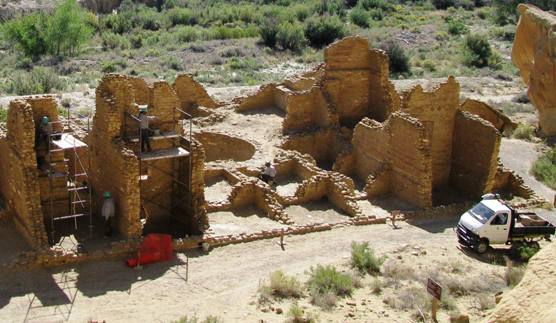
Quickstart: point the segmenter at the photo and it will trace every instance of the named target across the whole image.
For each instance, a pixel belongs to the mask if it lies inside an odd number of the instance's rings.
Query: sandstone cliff
[[[556,257],[556,244],[552,243],[545,247],[536,255],[530,261],[527,270],[521,282],[512,290],[504,295],[501,301],[487,320],[487,322],[533,322],[538,323],[547,322],[554,322],[556,315],[556,307],[553,302],[556,297],[556,267],[554,266]]]
[[[521,15],[518,24],[512,52],[512,61],[519,69],[524,82],[529,86],[528,93],[529,98],[539,111],[539,121],[542,132],[547,135],[556,135],[556,82],[556,14],[552,12],[546,12],[531,5],[520,4],[518,8]]]

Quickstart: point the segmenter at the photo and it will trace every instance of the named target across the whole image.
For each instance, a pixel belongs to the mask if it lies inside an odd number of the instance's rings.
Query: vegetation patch
[[[533,174],[537,179],[553,189],[556,189],[556,147],[554,147],[545,153],[533,164],[532,171]]]
[[[368,242],[360,243],[353,242],[351,246],[351,266],[362,274],[375,274],[379,273],[382,265],[385,259],[384,257],[377,257],[373,249],[369,246]]]
[[[301,283],[294,277],[286,275],[283,271],[278,270],[270,274],[268,283],[263,285],[259,289],[260,295],[259,302],[263,303],[272,299],[273,298],[300,298],[303,294],[303,288]]]

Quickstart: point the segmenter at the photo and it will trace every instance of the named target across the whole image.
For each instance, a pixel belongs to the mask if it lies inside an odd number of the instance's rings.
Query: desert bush
[[[517,19],[519,14],[517,10],[518,4],[523,2],[530,3],[544,10],[556,10],[556,2],[552,0],[493,0],[493,6],[496,10],[496,21],[500,24],[505,24],[515,22]]]
[[[105,61],[101,62],[101,71],[104,73],[112,73],[116,72],[117,68],[117,64],[115,62],[111,61]]]
[[[185,27],[181,27],[176,30],[176,35],[177,39],[181,42],[190,42],[195,41],[201,38],[200,32],[197,28],[189,26],[183,26]]]
[[[156,31],[164,27],[164,17],[158,12],[154,9],[145,7],[142,7],[134,13],[133,18],[133,24],[142,28],[146,30]]]
[[[511,287],[515,287],[522,279],[524,275],[525,271],[525,266],[507,266],[506,268],[505,275],[505,279],[507,286]]]
[[[5,123],[7,121],[7,117],[8,111],[7,109],[1,106],[0,107],[0,122]]]
[[[301,4],[296,4],[292,9],[297,20],[301,22],[302,22],[309,17],[311,12],[307,5]]]
[[[273,17],[269,17],[265,19],[260,29],[260,34],[263,44],[269,47],[275,47],[277,42],[276,37],[278,31],[278,27],[279,23],[277,18]]]
[[[310,295],[312,304],[313,304],[324,309],[331,309],[336,306],[337,301],[338,297],[335,293],[331,292],[320,293],[316,291],[310,291]]]
[[[407,287],[384,299],[384,303],[391,307],[395,309],[402,310],[414,309],[419,308],[423,312],[428,312],[431,307],[431,303],[430,298],[425,289],[421,287],[411,286],[412,287]]]
[[[288,318],[287,322],[296,323],[315,323],[316,319],[311,315],[305,312],[305,310],[300,306],[296,303],[292,303],[294,304],[291,304],[288,310]]]
[[[385,11],[384,11],[381,9],[373,9],[369,11],[369,13],[371,18],[376,21],[380,21],[383,20],[386,15]]]
[[[302,285],[295,277],[287,275],[283,272],[279,270],[271,273],[269,277],[269,283],[261,286],[259,290],[263,299],[278,298],[300,298],[303,294],[303,289]]]
[[[371,289],[371,292],[374,294],[380,294],[385,286],[386,285],[384,281],[377,277],[378,278],[374,278],[370,285]]]
[[[535,161],[532,168],[532,172],[536,179],[537,179],[553,189],[556,189],[556,147],[555,147],[545,153]]]
[[[389,260],[384,263],[382,268],[383,276],[392,280],[392,281],[397,282],[404,280],[412,280],[417,278],[415,269],[406,264],[404,264],[394,260]]]
[[[369,27],[369,23],[370,17],[369,13],[365,10],[359,7],[352,9],[349,15],[350,21],[356,25],[361,26],[359,27],[365,28]]]
[[[107,50],[119,48],[123,50],[124,49],[128,49],[132,46],[131,45],[130,41],[124,36],[117,34],[109,32],[102,33],[101,40],[103,50]]]
[[[398,74],[410,74],[410,66],[409,57],[402,46],[398,43],[393,41],[388,41],[379,46],[388,54],[390,66],[390,73],[395,75]]]
[[[216,316],[209,315],[204,319],[200,319],[195,316],[190,317],[186,316],[183,317],[176,321],[173,321],[173,323],[222,323],[224,322],[220,317]]]
[[[305,27],[305,36],[313,47],[321,47],[330,44],[336,39],[344,37],[346,33],[343,23],[338,16],[322,17],[324,16],[314,16],[306,20]]]
[[[516,30],[516,26],[512,25],[506,25],[508,26],[499,27],[494,29],[493,32],[494,36],[499,39],[502,40],[506,41],[513,42],[515,35]]]
[[[143,35],[141,34],[133,34],[129,39],[129,41],[132,47],[136,49],[141,48],[143,45]]]
[[[352,242],[351,247],[351,264],[352,268],[357,269],[361,273],[366,273],[373,274],[380,273],[380,268],[384,261],[384,257],[377,257],[375,254],[373,249],[369,246],[368,242],[360,243]]]
[[[469,32],[469,29],[462,20],[458,19],[455,19],[450,16],[446,18],[447,28],[448,26],[448,32],[453,35],[460,35],[465,34]]]
[[[132,30],[133,28],[132,18],[131,14],[125,13],[114,14],[106,15],[101,19],[101,23],[105,29],[108,29],[115,33],[122,34],[126,33]]]
[[[533,257],[540,249],[540,247],[536,244],[519,244],[517,248],[518,255],[521,261],[528,262],[532,256]]]
[[[456,4],[455,0],[433,0],[431,1],[435,8],[438,9],[444,10],[450,7],[456,6],[454,5]]]
[[[496,304],[493,296],[488,294],[483,293],[478,295],[477,295],[473,302],[475,307],[479,310],[482,311],[488,310],[494,307]]]
[[[520,123],[513,132],[512,137],[518,139],[526,140],[530,140],[533,138],[535,129],[534,128],[534,127],[528,124],[526,124]]]
[[[278,26],[278,30],[276,36],[277,43],[284,49],[287,49],[298,52],[302,50],[306,45],[306,41],[303,28],[300,24],[296,23],[294,24],[287,22],[283,22]]]
[[[259,36],[259,31],[254,25],[250,25],[246,27],[227,27],[223,26],[213,27],[209,29],[209,39],[234,39],[254,37]]]
[[[497,59],[496,55],[491,48],[486,36],[478,34],[470,34],[465,37],[464,42],[464,62],[467,66],[476,67],[496,66],[497,62],[496,59]]]
[[[350,296],[353,290],[353,282],[351,276],[337,271],[336,267],[317,265],[317,267],[310,270],[310,277],[307,283],[312,299],[312,303],[319,305],[323,303],[323,298],[331,295],[338,296]]]
[[[393,5],[386,0],[359,0],[358,5],[362,8],[366,10],[378,9],[386,11],[389,11],[393,9]]]
[[[49,93],[54,90],[64,91],[67,86],[67,82],[61,78],[51,69],[42,67],[36,67],[29,72],[15,72],[7,83],[6,92],[21,95],[36,94]]]
[[[455,300],[450,293],[443,293],[440,303],[441,308],[445,310],[452,311],[457,310],[457,308],[458,308]]]
[[[190,9],[184,8],[172,8],[166,12],[167,18],[172,26],[181,25],[195,25],[197,22],[195,15]]]

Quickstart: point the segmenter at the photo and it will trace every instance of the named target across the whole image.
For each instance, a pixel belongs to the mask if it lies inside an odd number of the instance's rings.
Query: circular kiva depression
[[[207,132],[204,132],[193,135],[202,145],[205,151],[207,162],[224,160],[245,161],[251,159],[255,152],[255,146],[247,141],[231,136],[217,133]]]

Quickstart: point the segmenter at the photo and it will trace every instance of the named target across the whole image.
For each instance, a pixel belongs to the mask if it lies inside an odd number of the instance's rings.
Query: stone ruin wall
[[[472,198],[480,198],[484,193],[491,192],[494,186],[498,165],[498,154],[501,140],[499,131],[489,122],[475,115],[465,112],[458,112],[456,118],[453,144],[452,165],[450,179],[452,185]]]
[[[539,125],[541,130],[545,135],[552,136],[556,135],[556,93],[554,89],[556,85],[556,12],[546,12],[532,5],[521,4],[517,7],[520,14],[511,55],[513,63],[520,71],[523,80],[528,87],[528,96],[533,104],[539,110]]]
[[[388,78],[388,60],[386,54],[379,50],[369,49],[367,41],[359,37],[348,37],[333,44],[325,50],[325,63],[302,75],[289,78],[282,83],[264,86],[253,96],[236,100],[236,111],[276,107],[286,113],[282,127],[285,136],[281,148],[311,155],[320,167],[333,170],[358,179],[366,184],[365,191],[368,196],[375,196],[394,191],[401,197],[421,207],[431,207],[434,191],[454,187],[475,197],[493,188],[501,132],[510,131],[515,127],[515,123],[501,113],[484,103],[469,99],[460,104],[460,84],[452,77],[431,89],[424,90],[420,85],[399,95]],[[472,147],[479,151],[476,162],[469,160],[464,162],[464,148],[459,147],[469,138],[461,131],[462,123],[479,128],[473,131],[485,136]],[[398,125],[394,133],[392,125],[404,124],[399,116],[388,122],[395,111],[402,111],[415,121],[406,129]],[[399,142],[401,147],[413,140],[416,148],[406,153],[390,147],[397,147],[390,142]],[[458,179],[464,171],[473,172],[474,183]],[[462,116],[460,111],[468,111],[480,117],[472,120]],[[404,166],[410,162],[420,162],[422,169],[411,169]],[[493,127],[487,128],[481,118],[492,123]]]

